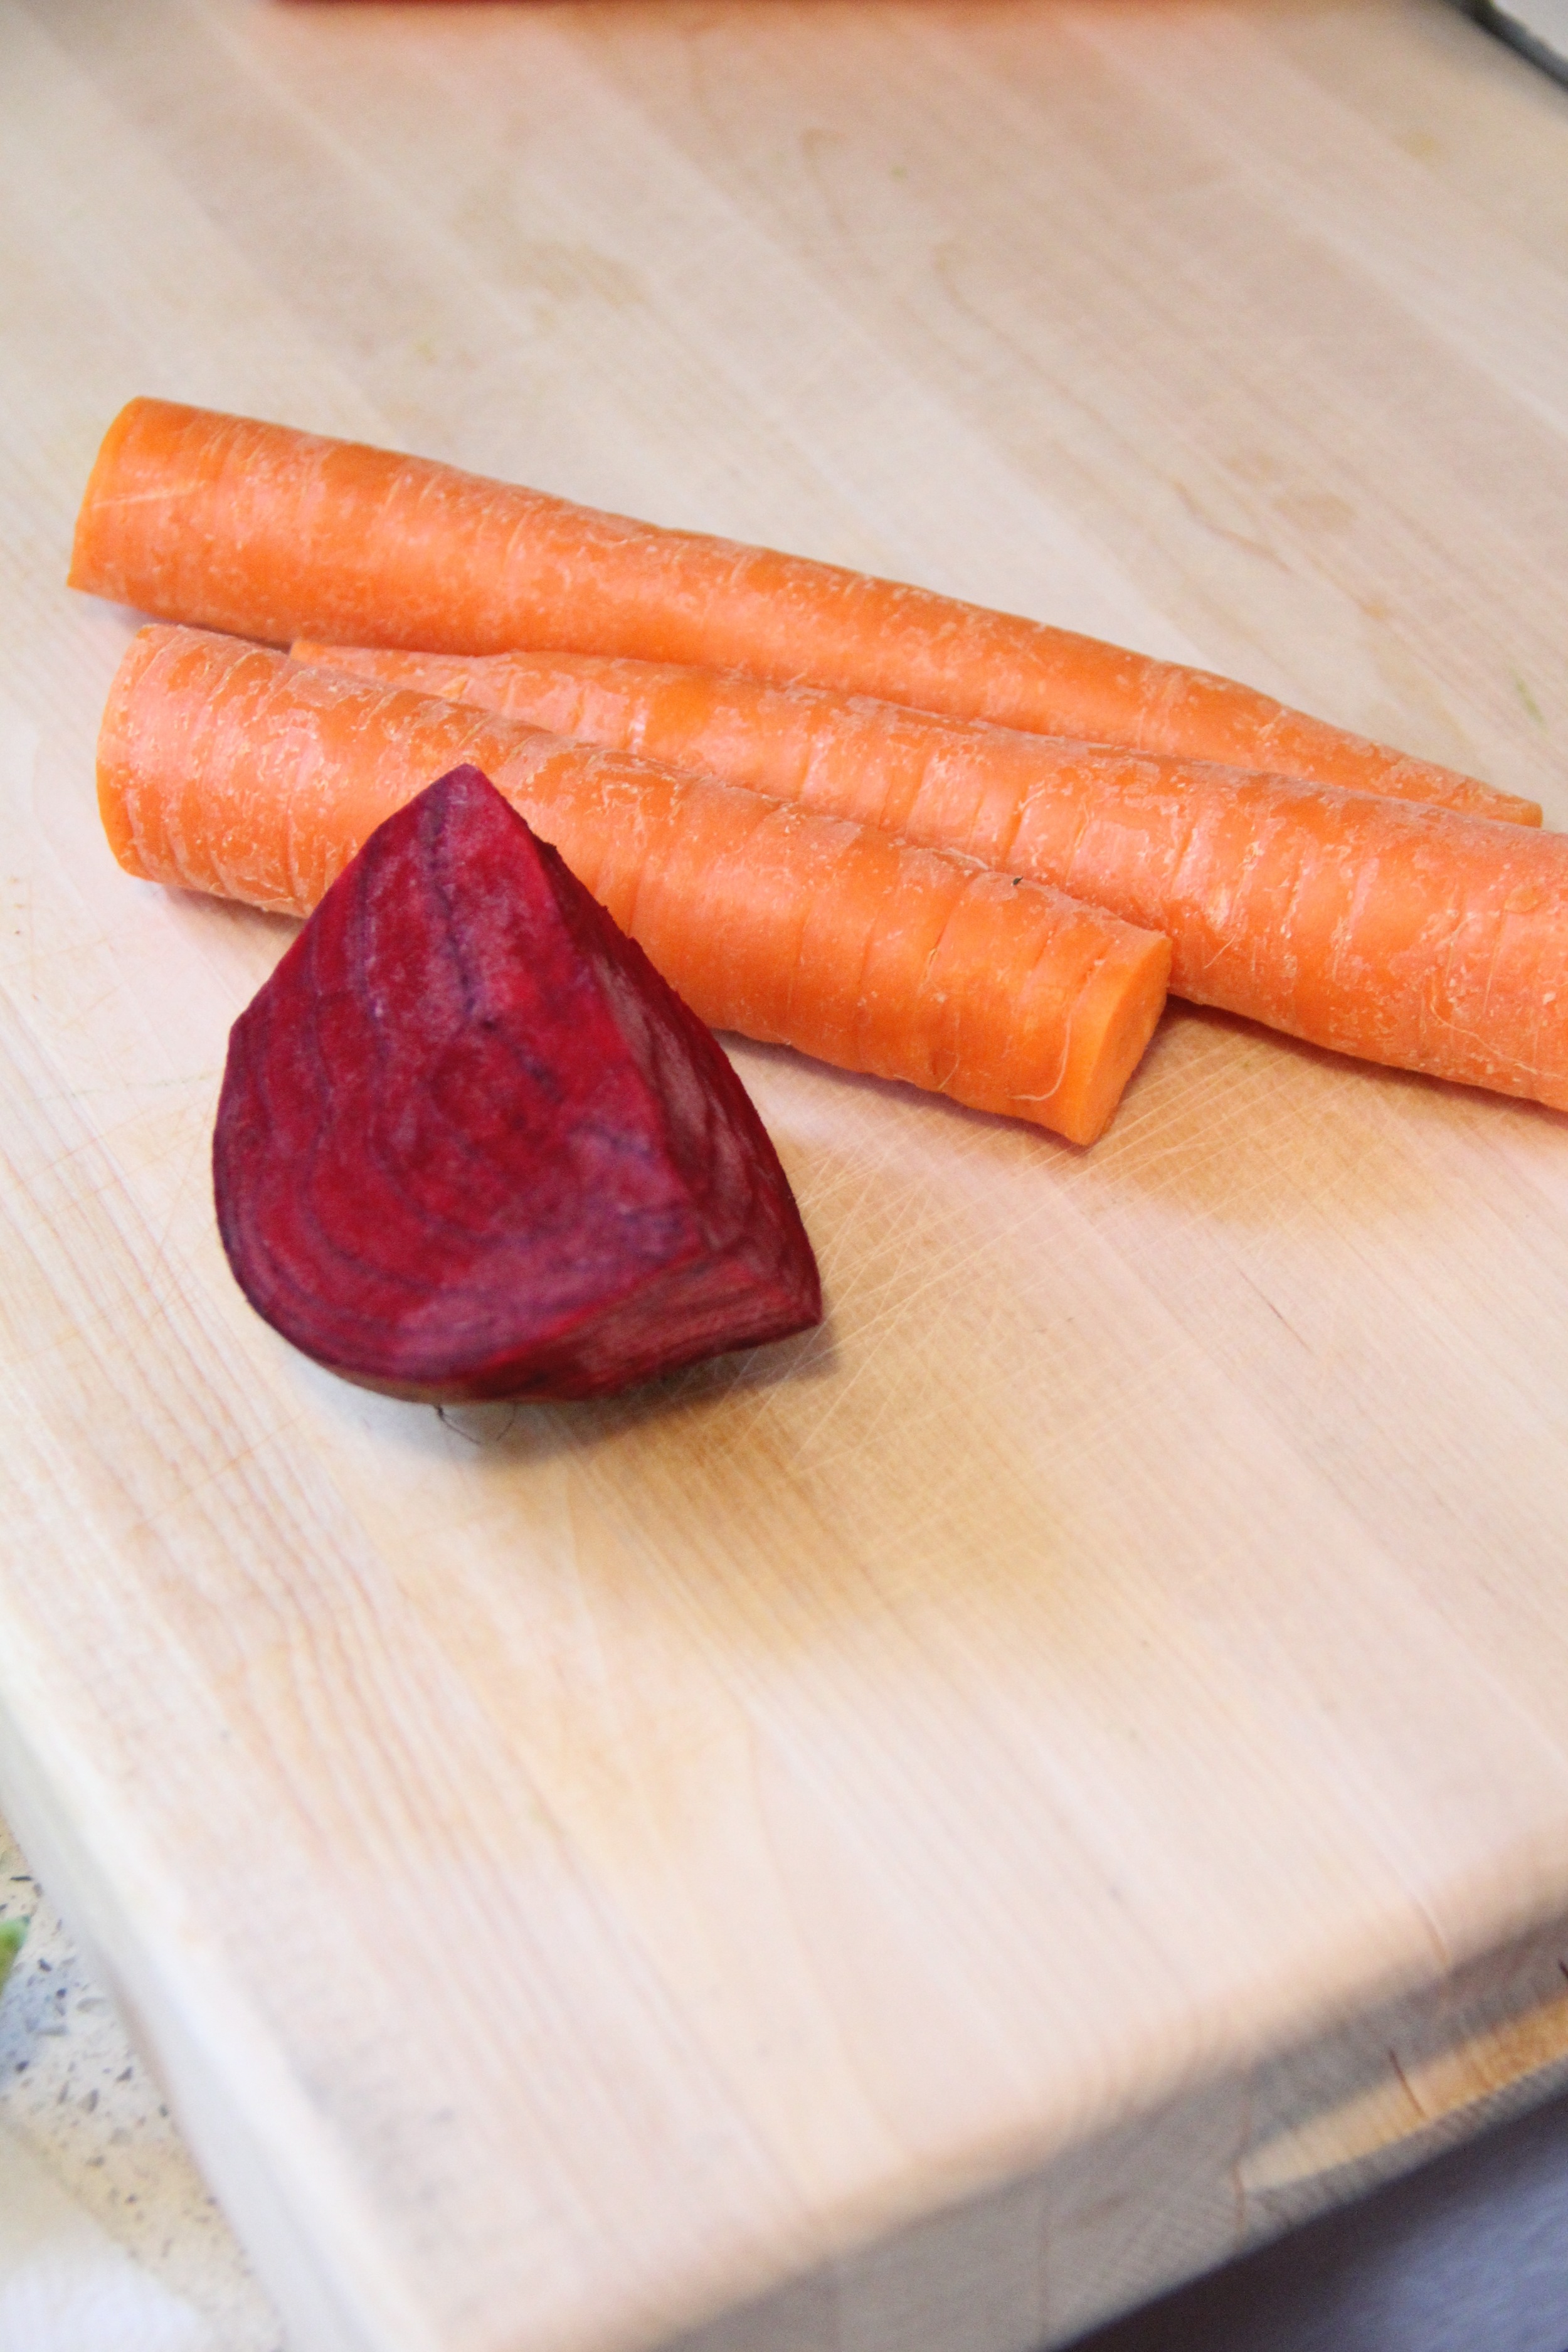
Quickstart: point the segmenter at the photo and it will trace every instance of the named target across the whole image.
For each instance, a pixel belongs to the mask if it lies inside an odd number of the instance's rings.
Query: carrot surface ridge
[[[1348,1054],[1554,1102],[1563,1089],[1563,1022],[1553,1012],[1568,925],[1568,838],[1221,767],[1072,744],[805,688],[774,689],[741,676],[591,657],[523,654],[471,659],[300,644],[295,656],[422,688],[688,766],[1047,881],[1173,940],[1172,991]]]
[[[778,684],[799,679],[1024,730],[1230,763],[1539,824],[1538,805],[1316,720],[1239,683],[1007,614],[804,558],[629,520],[423,459],[163,401],[132,400],[109,429],[82,500],[69,576],[72,583],[162,616],[284,645],[296,636],[481,656],[523,646],[735,667]]]
[[[292,914],[307,914],[375,826],[439,774],[468,762],[483,771],[709,1024],[795,1047],[839,1066],[910,1083],[1090,1142],[1104,1128],[1163,1009],[1171,950],[1163,937],[974,862],[655,762],[571,742],[497,714],[294,663],[264,647],[186,628],[150,625],[132,641],[110,689],[99,745],[99,804],[113,854],[131,873]]]

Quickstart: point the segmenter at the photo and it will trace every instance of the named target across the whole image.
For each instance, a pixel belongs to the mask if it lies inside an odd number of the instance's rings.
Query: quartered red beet
[[[310,1357],[369,1387],[430,1401],[605,1395],[707,1355],[783,1338],[821,1319],[818,1271],[787,1181],[760,1118],[717,1043],[614,922],[479,771],[457,768],[381,826],[327,895],[232,1032],[213,1151],[218,1224],[232,1269],[257,1311]]]

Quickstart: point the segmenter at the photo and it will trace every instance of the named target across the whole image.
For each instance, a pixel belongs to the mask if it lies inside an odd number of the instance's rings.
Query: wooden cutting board
[[[295,1357],[248,1313],[220,1261],[205,1166],[226,1028],[285,943],[284,926],[131,883],[108,860],[91,802],[96,716],[133,619],[62,590],[71,515],[101,429],[141,390],[399,443],[608,505],[856,562],[1232,670],[1323,713],[1568,807],[1568,102],[1449,9],[1423,0],[1056,6],[1023,0],[583,0],[583,5],[284,6],[263,0],[0,0],[0,777],[4,792],[5,1573],[0,1586],[0,1799],[157,2060],[195,2147],[289,2317],[294,2352],[1026,2352],[1217,2259],[1562,2080],[1568,2006],[1568,1123],[1548,1113],[1337,1061],[1225,1019],[1173,1009],[1109,1138],[1092,1152],[769,1051],[735,1048],[798,1188],[832,1302],[823,1334],[604,1408],[436,1413],[355,1392]]]

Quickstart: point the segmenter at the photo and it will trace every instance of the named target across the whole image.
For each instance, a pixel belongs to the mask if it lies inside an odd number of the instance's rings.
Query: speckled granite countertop
[[[285,2352],[279,2324],[231,2232],[191,2164],[167,2109],[104,1995],[86,1973],[68,1935],[39,1890],[4,1822],[0,1822],[0,1920],[28,1919],[29,1934],[0,2000],[0,2352]]]

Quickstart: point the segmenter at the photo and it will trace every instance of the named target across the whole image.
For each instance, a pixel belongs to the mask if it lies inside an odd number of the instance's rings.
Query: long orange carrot
[[[731,674],[559,656],[502,656],[475,660],[300,645],[296,655],[419,686],[689,766],[1050,882],[1173,940],[1172,990],[1345,1053],[1568,1105],[1568,837],[1218,767],[1074,745],[808,688],[774,689]]]
[[[1314,720],[1239,684],[1007,614],[797,557],[632,521],[417,458],[159,401],[133,400],[108,431],[83,499],[69,576],[72,583],[164,616],[282,644],[300,636],[477,655],[530,646],[737,667],[778,683],[798,678],[1030,730],[1222,761],[1539,824],[1538,806]]]
[[[468,761],[483,770],[710,1024],[796,1046],[838,1066],[908,1081],[1090,1142],[1104,1128],[1163,1009],[1169,943],[1039,885],[1015,882],[984,866],[650,762],[583,747],[491,714],[307,667],[263,648],[192,630],[152,626],[135,638],[111,687],[100,742],[100,803],[111,847],[131,872],[293,913],[308,912],[374,826],[438,774]]]
[[[1350,1054],[1556,1102],[1568,1003],[1551,994],[1568,951],[1568,838],[1184,760],[1155,760],[803,687],[768,687],[735,674],[557,654],[499,654],[471,662],[452,654],[388,654],[298,642],[295,657],[331,663],[690,767],[1048,882],[1171,938],[1171,991]]]

